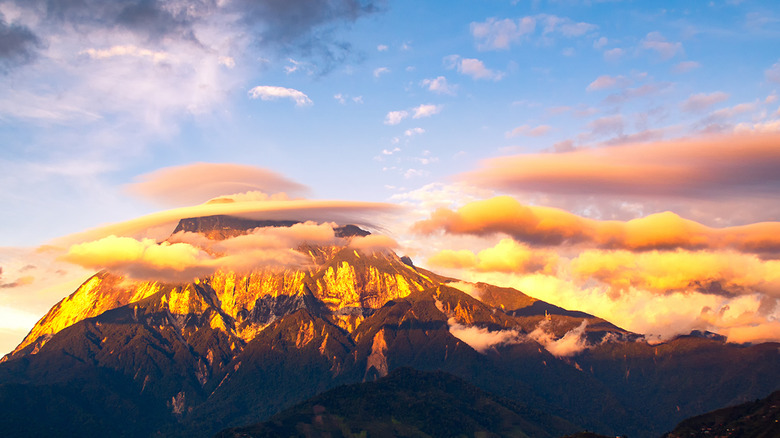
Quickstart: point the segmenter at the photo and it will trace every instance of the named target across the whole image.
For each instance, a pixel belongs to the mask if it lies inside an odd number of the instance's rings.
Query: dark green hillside
[[[776,391],[766,398],[718,410],[682,421],[673,431],[665,435],[664,438],[701,438],[714,436],[736,438],[773,438],[780,437],[780,391]]]
[[[221,438],[298,436],[317,437],[442,437],[555,437],[577,428],[564,420],[483,391],[456,377],[443,372],[425,372],[400,367],[379,381],[340,386],[284,411],[266,422],[248,427],[225,430],[217,435]]]

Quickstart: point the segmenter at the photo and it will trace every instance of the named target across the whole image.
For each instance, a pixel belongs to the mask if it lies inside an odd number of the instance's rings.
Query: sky
[[[0,351],[10,351],[48,309],[98,269],[110,267],[129,275],[176,279],[222,266],[187,240],[161,247],[180,217],[219,213],[305,220],[359,223],[388,238],[380,243],[412,257],[418,265],[468,281],[485,281],[511,287],[563,307],[586,311],[658,340],[695,329],[717,331],[735,342],[780,340],[780,98],[780,8],[775,1],[637,1],[525,0],[506,1],[234,0],[0,0],[0,253]],[[239,255],[248,242],[230,247]]]

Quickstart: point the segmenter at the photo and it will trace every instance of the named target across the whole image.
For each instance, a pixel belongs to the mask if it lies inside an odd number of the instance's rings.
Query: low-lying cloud
[[[466,234],[484,236],[499,233],[507,234],[517,241],[537,246],[581,245],[606,249],[623,249],[633,251],[668,250],[680,248],[692,250],[705,249],[731,249],[743,252],[763,254],[780,254],[780,222],[767,222],[734,227],[712,228],[681,217],[671,212],[659,213],[627,221],[606,221],[584,218],[558,208],[524,205],[509,196],[498,196],[490,199],[468,203],[456,211],[446,208],[436,209],[428,219],[414,223],[413,230],[421,234],[430,234],[440,231],[453,235]]]
[[[488,350],[506,345],[516,344],[533,341],[538,343],[554,356],[559,357],[569,357],[580,353],[589,347],[585,335],[585,329],[587,325],[587,320],[583,320],[579,326],[569,331],[557,339],[549,330],[549,321],[543,319],[531,333],[523,334],[516,330],[510,329],[492,331],[486,328],[474,326],[466,326],[458,323],[455,318],[449,318],[448,323],[450,333],[479,352],[484,354]]]
[[[312,261],[309,256],[296,250],[301,244],[320,245],[345,244],[343,240],[336,237],[334,233],[335,223],[323,223],[305,222],[286,227],[269,227],[257,228],[246,234],[218,241],[210,240],[198,233],[181,232],[174,235],[166,241],[159,243],[153,239],[110,236],[93,241],[71,245],[61,259],[89,269],[106,269],[140,280],[187,281],[221,270],[244,272],[267,267],[294,268],[302,269],[311,266]],[[374,240],[356,243],[359,248],[379,248],[389,243],[378,235]]]

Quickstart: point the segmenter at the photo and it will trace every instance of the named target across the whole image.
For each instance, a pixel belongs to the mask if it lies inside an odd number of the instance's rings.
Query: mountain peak
[[[302,222],[297,220],[270,220],[252,219],[227,215],[213,215],[207,216],[185,218],[181,219],[172,233],[184,232],[199,233],[212,240],[223,240],[245,234],[256,228],[279,227],[291,227]],[[342,238],[358,236],[363,237],[371,233],[355,225],[349,224],[347,225],[334,227],[334,233],[337,237]]]

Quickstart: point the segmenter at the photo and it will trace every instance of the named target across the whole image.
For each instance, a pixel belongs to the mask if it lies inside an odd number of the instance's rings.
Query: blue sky
[[[771,1],[445,1],[300,1],[200,0],[99,2],[95,0],[0,0],[0,202],[6,207],[0,216],[3,283],[11,286],[26,264],[17,260],[19,248],[33,248],[73,233],[192,203],[169,193],[164,201],[131,188],[155,171],[201,163],[232,163],[264,169],[309,188],[294,195],[308,198],[392,203],[408,207],[408,218],[384,224],[387,228],[424,219],[437,207],[457,208],[472,201],[508,193],[523,204],[555,207],[583,217],[626,221],[666,211],[714,228],[778,221],[780,207],[776,193],[780,180],[770,170],[780,162],[776,133],[780,130],[780,6]],[[718,175],[680,189],[619,190],[620,178],[610,180],[616,189],[604,192],[584,180],[565,177],[566,169],[551,170],[549,179],[523,180],[520,174],[489,181],[467,177],[476,171],[492,172],[488,159],[563,154],[596,149],[609,158],[614,147],[682,141],[687,139],[739,144],[742,136],[769,135],[763,152],[717,163],[697,149],[695,161]],[[393,236],[412,253],[457,244],[476,251],[495,245],[501,235],[488,241],[445,239],[435,244],[413,243],[418,237],[396,228]],[[58,293],[52,292],[37,307],[6,297],[6,307],[38,315]],[[685,165],[691,157],[665,152],[663,163]],[[697,303],[690,310],[729,305],[719,297],[718,305]],[[752,304],[779,296],[762,290]],[[778,324],[775,307],[760,320]],[[257,179],[246,187],[269,192]],[[190,172],[192,188],[204,182]],[[215,195],[204,191],[197,204]],[[560,250],[575,258],[575,249]]]
[[[483,157],[551,149],[555,144],[590,145],[636,134],[670,139],[709,129],[776,116],[777,104],[763,104],[779,85],[770,70],[778,61],[778,8],[771,2],[632,2],[524,1],[414,2],[388,1],[356,18],[345,16],[313,23],[291,42],[263,41],[263,24],[230,27],[218,9],[206,12],[191,25],[202,48],[175,33],[150,37],[143,28],[117,27],[106,13],[87,24],[43,18],[44,12],[3,1],[5,27],[26,26],[39,38],[27,57],[6,57],[0,129],[3,202],[10,207],[3,219],[3,245],[37,244],[62,234],[152,211],[155,207],[126,195],[121,188],[137,176],[159,168],[198,161],[242,163],[273,169],[312,188],[312,197],[381,200],[470,169]],[[248,97],[254,86],[275,86],[297,90],[309,97],[311,105],[297,106],[292,99],[265,101]],[[436,105],[437,114],[385,125],[387,112],[412,110],[421,105]],[[683,111],[684,101],[700,93],[712,96],[694,110]],[[711,121],[706,119],[717,110],[727,110],[741,104],[753,105]],[[129,47],[124,54],[89,56],[115,47]],[[447,85],[433,92],[429,89],[437,77]],[[161,55],[161,60],[138,54],[142,49]],[[612,78],[600,87],[591,85],[600,77]],[[469,59],[473,70],[460,68]],[[299,47],[312,40],[312,50]],[[46,213],[57,210],[56,221]]]

